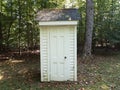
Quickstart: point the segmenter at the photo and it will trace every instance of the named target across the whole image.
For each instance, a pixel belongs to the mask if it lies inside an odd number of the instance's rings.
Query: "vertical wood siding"
[[[69,41],[69,46],[68,44],[69,50],[69,57],[70,63],[69,61],[70,67],[70,80],[72,81],[76,81],[76,67],[75,69],[76,61],[75,63],[76,59],[76,54],[75,56],[76,52],[75,54],[76,50],[76,45],[75,42],[76,38],[75,34],[76,36],[75,32],[76,34],[75,26],[71,26],[70,28],[69,26],[69,35],[68,33]]]
[[[44,28],[46,27],[41,27],[40,30],[40,47],[41,59],[40,57],[41,61],[41,81],[48,81],[48,37],[49,39],[48,34],[49,33],[47,29]]]

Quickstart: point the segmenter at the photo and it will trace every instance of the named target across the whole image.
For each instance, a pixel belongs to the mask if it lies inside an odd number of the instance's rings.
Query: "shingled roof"
[[[39,21],[43,22],[46,21],[44,22],[49,21],[72,21],[79,20],[80,19],[80,15],[78,11],[78,9],[52,9],[48,10],[42,10],[37,13],[37,15],[36,20]]]

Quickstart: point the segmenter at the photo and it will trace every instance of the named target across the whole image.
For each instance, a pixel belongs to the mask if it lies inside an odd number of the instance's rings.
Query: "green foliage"
[[[119,17],[120,11],[120,6],[118,4],[120,3],[119,0],[109,0],[109,2],[104,0],[98,0],[96,1],[97,3],[95,5],[95,22],[94,35],[93,39],[96,41],[101,43],[102,44],[106,43],[113,44],[120,43],[120,27],[119,29],[120,22],[119,24],[120,20],[120,15]]]
[[[79,22],[78,27],[78,35],[77,33],[78,41],[77,45],[78,43],[78,51],[80,54],[82,50],[83,51],[84,44],[85,36],[85,13],[86,7],[85,9],[86,5],[86,2],[82,0],[78,0],[77,2],[79,6],[79,10],[81,19]]]
[[[57,8],[55,7],[60,6],[60,7],[64,4],[58,5],[59,1],[61,4],[63,0],[45,0],[25,0],[27,1],[21,0],[0,0],[0,21],[1,33],[2,37],[0,41],[1,41],[1,45],[0,46],[4,46],[9,48],[10,47],[23,47],[21,46],[33,47],[35,45],[39,44],[39,28],[38,23],[34,20],[35,18],[35,16],[38,10],[46,8]]]
[[[95,11],[94,18],[94,23],[93,40],[93,47],[98,46],[96,45],[106,46],[111,45],[109,46],[115,45],[120,43],[120,26],[119,28],[120,24],[120,1],[118,0],[107,0],[109,1],[101,0],[94,0],[94,7]],[[85,3],[87,3],[83,0],[78,0],[80,13],[81,13],[81,18],[78,30],[78,48],[83,48],[84,46],[84,41],[85,39],[84,40],[85,26],[86,21],[85,19],[86,15],[85,12],[86,8]]]
[[[0,46],[13,47],[27,46],[30,47],[39,44],[39,27],[37,23],[34,19],[36,14],[39,10],[47,8],[47,9],[54,8],[64,8],[65,4],[65,0],[0,0]],[[94,18],[94,24],[93,41],[93,45],[96,45],[96,43],[100,43],[103,47],[105,43],[111,45],[120,43],[120,4],[119,6],[120,2],[119,0],[107,0],[109,1],[101,0],[94,0],[95,13]],[[75,2],[73,6],[74,7],[78,7],[80,12],[81,18],[81,19],[78,26],[78,49],[82,49],[84,45],[85,35],[85,25],[86,21],[85,19],[86,15],[85,13],[86,7],[85,0],[75,0],[77,1],[70,0],[71,2]]]

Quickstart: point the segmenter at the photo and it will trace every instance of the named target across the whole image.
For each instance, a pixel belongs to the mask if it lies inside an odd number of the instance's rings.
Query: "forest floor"
[[[82,59],[78,57],[78,64],[77,62],[78,68],[78,81],[76,82],[44,82],[40,82],[40,69],[39,54],[23,55],[22,56],[22,57],[17,58],[17,56],[11,57],[11,59],[1,60],[0,61],[0,90],[120,90],[120,52],[116,52],[112,53],[105,52],[103,53],[96,53],[96,55],[94,55],[92,60],[82,60]]]

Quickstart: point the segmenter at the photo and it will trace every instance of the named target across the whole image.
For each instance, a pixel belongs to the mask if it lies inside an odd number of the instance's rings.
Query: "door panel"
[[[50,33],[50,57],[51,57],[50,61],[51,69],[50,67],[51,75],[51,80],[52,78],[57,79],[57,70],[58,66],[57,68],[58,64],[56,60],[57,60],[57,49],[56,48],[58,47],[57,42],[57,35],[56,37],[55,32],[51,32],[53,33]]]
[[[67,52],[66,48],[67,50],[66,46],[67,40],[68,42],[66,32],[62,30],[54,29],[55,30],[51,30],[50,33],[50,70],[51,74],[50,76],[50,80],[55,81],[63,81],[67,80],[68,76],[67,78],[68,71],[69,73],[68,68],[70,67],[67,67],[68,63],[66,55],[67,54],[66,50]]]

